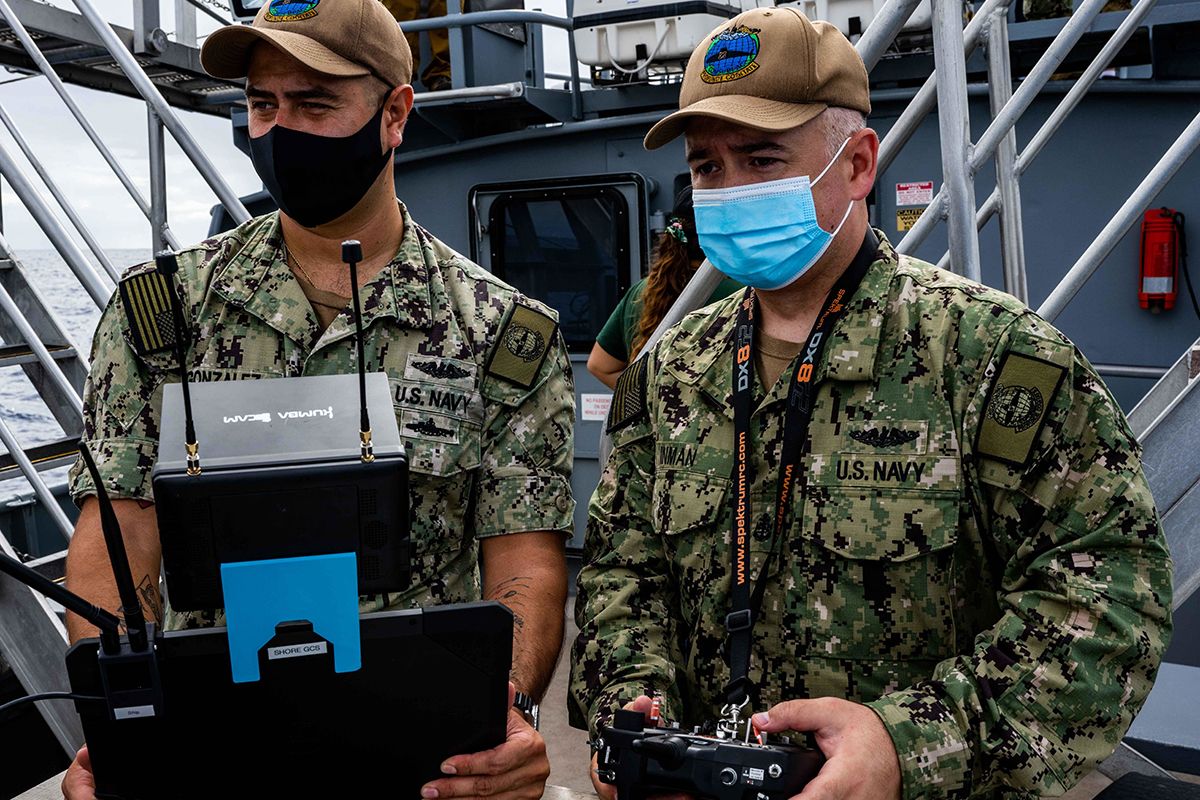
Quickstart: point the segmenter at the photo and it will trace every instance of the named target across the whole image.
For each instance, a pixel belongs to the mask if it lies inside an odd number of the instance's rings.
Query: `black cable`
[[[9,702],[0,706],[0,715],[9,710],[15,707],[26,703],[45,700],[64,699],[81,700],[104,701],[104,697],[96,696],[80,695],[72,693],[62,692],[51,692],[25,696]]]
[[[1198,318],[1200,318],[1200,304],[1198,304],[1196,296],[1187,266],[1187,256],[1186,237],[1184,225],[1184,215],[1180,212],[1175,212],[1173,216],[1173,221],[1178,231],[1179,241],[1179,251],[1180,263],[1192,302],[1193,306]]]

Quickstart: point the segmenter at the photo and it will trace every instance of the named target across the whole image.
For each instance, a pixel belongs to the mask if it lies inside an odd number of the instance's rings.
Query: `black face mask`
[[[358,132],[346,137],[328,137],[290,129],[275,125],[266,134],[249,140],[252,162],[266,189],[282,211],[302,226],[309,228],[331,222],[351,210],[365,195],[392,154],[392,149],[380,153],[380,128],[384,110],[383,106]]]

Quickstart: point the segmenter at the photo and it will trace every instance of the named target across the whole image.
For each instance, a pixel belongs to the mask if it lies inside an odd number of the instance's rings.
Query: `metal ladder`
[[[993,216],[1000,215],[1004,291],[1028,303],[1021,211],[1020,178],[1108,65],[1144,21],[1158,0],[1139,0],[1021,153],[1017,153],[1014,127],[1064,59],[1092,25],[1107,0],[1083,0],[1014,93],[1008,42],[1008,11],[1011,0],[985,0],[965,26],[962,0],[932,0],[935,69],[880,143],[878,172],[884,173],[932,109],[937,105],[944,181],[931,203],[897,246],[899,253],[913,254],[942,220],[947,222],[949,248],[937,265],[978,281],[981,277],[978,233]],[[1143,463],[1175,563],[1174,608],[1178,609],[1200,586],[1200,457],[1200,379],[1200,344],[1199,340],[1183,354],[1127,417],[1143,448]],[[1200,143],[1200,117],[1198,113],[1036,311],[1052,323]],[[918,4],[912,0],[887,0],[856,46],[870,73]],[[991,122],[977,142],[970,142],[966,61],[980,45],[986,49]],[[643,357],[670,327],[705,303],[723,276],[705,260],[641,352]],[[1172,775],[1124,743],[1098,770],[1114,780],[1132,771],[1174,781]],[[975,202],[975,174],[994,158],[997,187],[981,206]],[[601,442],[601,462],[611,453],[611,441],[605,433]]]
[[[31,0],[0,0],[0,65],[46,78],[151,224],[154,250],[179,247],[167,224],[164,134],[169,131],[236,222],[246,221],[250,215],[175,114],[174,107],[229,117],[230,104],[244,96],[236,85],[208,77],[200,67],[195,32],[196,8],[228,22],[195,0],[176,0],[177,37],[171,42],[158,26],[158,0],[135,0],[135,31],[107,25],[89,0],[75,0],[78,14]],[[25,449],[5,422],[5,409],[0,408],[0,441],[9,452],[0,458],[0,482],[23,476],[68,541],[74,527],[38,473],[74,462],[83,428],[82,392],[89,365],[87,357],[65,329],[4,237],[0,237],[0,367],[21,366],[65,434],[61,440]],[[56,609],[41,596],[6,576],[0,576],[0,654],[29,694],[69,689],[63,657],[68,635]],[[103,310],[113,292],[119,274],[1,104],[0,118],[100,267],[97,271],[7,148],[0,144],[0,171],[96,305]],[[148,202],[67,91],[64,82],[143,98],[147,108],[151,196]],[[70,704],[41,703],[38,709],[69,756],[83,743],[83,731]],[[66,549],[28,563],[52,579],[62,578]],[[0,531],[0,552],[17,557],[4,531]]]

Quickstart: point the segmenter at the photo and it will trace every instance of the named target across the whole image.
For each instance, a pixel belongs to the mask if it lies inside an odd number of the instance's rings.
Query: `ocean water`
[[[90,354],[91,343],[101,312],[62,258],[53,250],[18,250],[17,256],[44,297],[61,325],[87,358]],[[31,447],[61,438],[65,435],[19,366],[0,368],[0,414],[22,446]],[[109,259],[119,269],[148,260],[151,256],[150,249],[114,249],[106,251]],[[29,492],[29,485],[22,477],[0,483],[0,502],[16,494]],[[44,480],[52,485],[65,479],[66,469],[62,468],[41,473]],[[0,453],[7,451],[0,444]]]

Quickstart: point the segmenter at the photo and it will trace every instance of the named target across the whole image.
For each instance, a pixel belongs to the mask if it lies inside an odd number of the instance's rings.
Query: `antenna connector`
[[[196,476],[201,474],[200,462],[198,454],[198,442],[185,442],[187,470],[187,475]]]
[[[360,431],[361,451],[361,459],[363,463],[370,463],[374,461],[373,449],[371,441],[372,435],[370,430]]]

